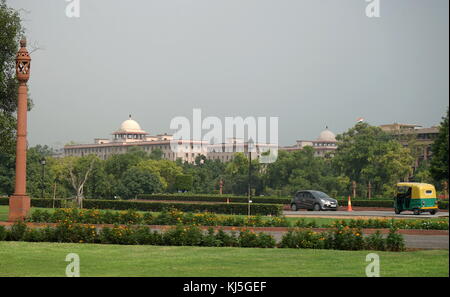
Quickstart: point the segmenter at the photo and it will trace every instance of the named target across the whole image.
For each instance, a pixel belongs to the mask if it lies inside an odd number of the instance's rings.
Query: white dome
[[[328,131],[328,127],[327,129],[321,132],[317,140],[320,141],[327,141],[336,142],[335,134],[329,130]]]
[[[118,131],[121,132],[146,132],[142,130],[139,124],[139,123],[134,120],[131,119],[131,116],[129,119],[124,121],[121,125]]]

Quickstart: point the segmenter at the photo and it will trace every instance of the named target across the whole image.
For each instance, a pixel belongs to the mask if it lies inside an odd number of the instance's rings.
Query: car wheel
[[[396,208],[395,210],[395,214],[399,214],[402,212],[400,210]]]
[[[315,205],[314,203],[313,210],[314,211],[320,211],[321,209],[320,205],[316,203]]]
[[[291,210],[293,211],[297,211],[297,209],[298,209],[296,204],[292,204],[291,206]]]
[[[420,210],[418,209],[413,209],[413,214],[416,215],[420,215]]]

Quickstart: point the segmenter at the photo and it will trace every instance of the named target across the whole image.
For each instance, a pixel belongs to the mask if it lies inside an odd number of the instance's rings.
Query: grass
[[[364,260],[369,251],[349,251],[241,248],[176,247],[156,246],[141,246],[51,243],[5,242],[0,242],[0,277],[7,276],[65,276],[66,265],[65,258],[68,253],[77,253],[80,257],[80,268],[81,276],[107,276],[202,277],[207,276],[260,277],[329,276],[365,276],[365,268],[368,263]],[[380,257],[380,276],[449,276],[448,251],[440,250],[419,251],[395,253],[391,252],[376,252]]]

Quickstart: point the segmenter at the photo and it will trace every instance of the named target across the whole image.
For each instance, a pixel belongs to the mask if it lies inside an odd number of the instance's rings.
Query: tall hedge
[[[231,203],[248,203],[248,196],[220,195],[216,195],[194,194],[141,194],[137,196],[137,199],[146,200],[155,200],[159,201],[163,200],[170,201],[191,201],[214,202],[227,202],[227,200]],[[289,204],[292,198],[286,197],[264,197],[258,196],[256,197],[252,197],[252,203],[277,204]]]
[[[174,208],[186,212],[207,212],[223,214],[248,214],[248,203],[217,203],[213,204],[197,203],[156,202],[124,200],[111,200],[85,199],[83,202],[83,207],[90,209],[106,209],[121,210],[134,209],[140,211],[149,211],[158,212],[165,209]],[[277,216],[282,214],[283,205],[279,204],[264,204],[260,203],[256,204],[252,203],[250,209],[252,215],[273,215]],[[53,204],[53,199],[31,198],[31,205],[34,207],[51,208]],[[0,198],[0,205],[8,205],[8,198]],[[55,207],[61,207],[61,200],[57,199],[55,202]]]

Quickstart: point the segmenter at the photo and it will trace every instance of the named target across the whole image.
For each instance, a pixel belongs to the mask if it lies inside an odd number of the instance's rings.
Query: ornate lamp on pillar
[[[26,158],[27,142],[26,138],[27,132],[27,112],[28,108],[27,89],[27,81],[29,80],[30,72],[30,65],[31,59],[26,48],[26,40],[21,40],[19,50],[16,57],[16,74],[19,82],[18,95],[17,124],[16,164],[15,191],[9,200],[9,221],[23,220],[29,212],[30,208],[30,199],[26,193]]]

